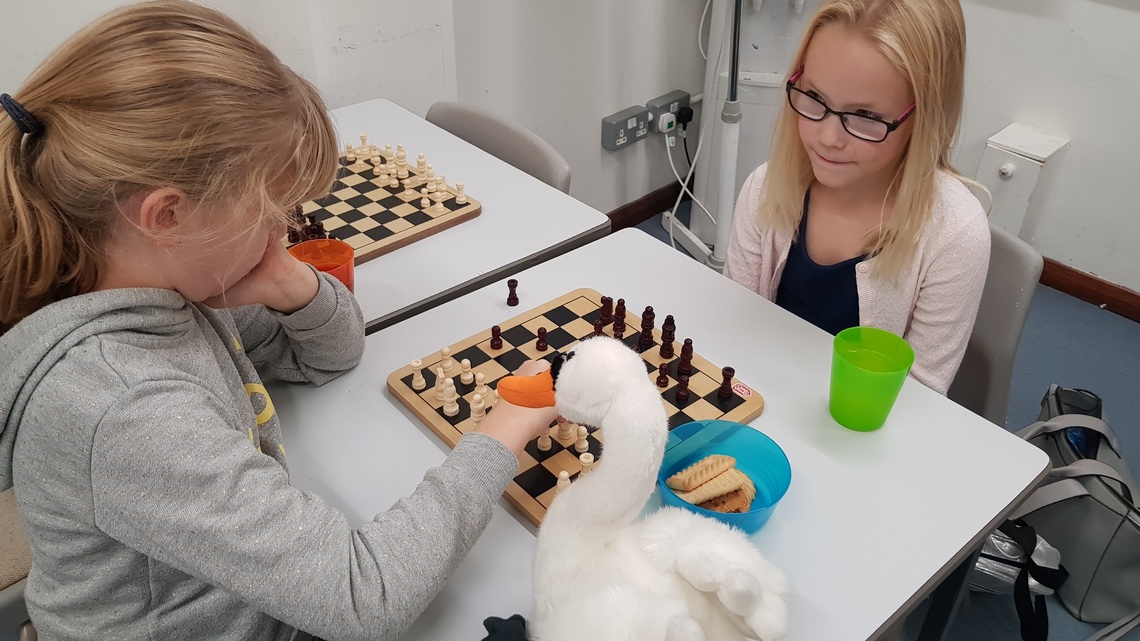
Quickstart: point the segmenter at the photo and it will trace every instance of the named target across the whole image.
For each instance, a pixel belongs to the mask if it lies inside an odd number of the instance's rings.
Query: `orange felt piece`
[[[532,408],[554,407],[555,403],[554,381],[549,369],[533,376],[510,376],[502,378],[497,386],[500,398],[512,404],[523,407]]]

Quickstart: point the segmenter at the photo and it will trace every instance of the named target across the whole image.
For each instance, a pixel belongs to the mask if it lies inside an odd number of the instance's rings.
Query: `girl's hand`
[[[533,409],[520,407],[499,398],[493,409],[480,423],[475,431],[482,432],[505,443],[518,457],[530,441],[548,432],[549,426],[559,416],[555,407]],[[550,368],[550,362],[543,360],[534,361],[530,360],[521,365],[515,373],[521,376],[533,376]]]
[[[291,255],[280,240],[283,234],[275,231],[270,236],[266,251],[261,261],[246,275],[221,294],[206,300],[206,304],[216,308],[236,307],[253,304],[262,304],[277,311],[288,314],[305,307],[315,297],[319,287],[319,280],[311,268]]]

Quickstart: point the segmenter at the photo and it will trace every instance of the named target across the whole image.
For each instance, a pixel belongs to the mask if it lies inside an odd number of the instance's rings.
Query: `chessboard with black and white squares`
[[[529,312],[523,313],[500,325],[503,346],[492,350],[490,329],[450,347],[455,366],[450,374],[459,395],[459,413],[450,418],[442,412],[443,402],[435,398],[436,369],[443,360],[439,352],[422,359],[426,388],[418,392],[411,388],[413,374],[410,366],[397,370],[387,379],[390,390],[452,448],[464,434],[475,427],[470,407],[476,383],[462,384],[459,364],[465,359],[470,360],[472,373],[483,373],[488,387],[495,388],[499,380],[530,359],[549,359],[593,334],[594,321],[600,317],[601,295],[594,290],[580,289]],[[683,334],[678,334],[673,358],[660,357],[660,329],[654,328],[654,345],[643,351],[639,350],[640,314],[629,311],[622,341],[641,353],[648,377],[656,384],[661,363],[668,363],[668,385],[660,389],[671,429],[692,421],[719,419],[747,422],[761,413],[764,402],[761,395],[734,378],[732,397],[723,400],[718,394],[722,379],[721,369],[694,352],[687,401],[677,401],[679,353]],[[520,457],[519,471],[507,492],[507,498],[537,525],[554,499],[559,472],[566,470],[573,482],[582,471],[576,436],[568,439],[557,439],[557,430],[551,429],[552,447],[546,451],[539,450],[536,440],[529,443]],[[604,432],[596,427],[587,426],[587,448],[599,465],[604,456]],[[547,349],[541,352],[536,347],[538,328],[546,328]],[[603,331],[613,336],[612,324]]]
[[[302,214],[315,214],[330,236],[340,239],[353,247],[357,264],[395,249],[479,215],[482,205],[468,197],[465,203],[456,203],[456,192],[451,186],[431,197],[431,205],[424,208],[420,191],[427,181],[412,164],[408,167],[410,177],[394,188],[389,181],[382,183],[372,161],[350,162],[342,155],[337,178],[328,195],[302,204]],[[382,158],[384,166],[395,162]],[[438,201],[443,207],[435,207]]]

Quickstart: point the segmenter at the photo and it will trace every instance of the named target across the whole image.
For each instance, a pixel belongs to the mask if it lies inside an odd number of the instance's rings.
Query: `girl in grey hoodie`
[[[528,410],[501,403],[408,498],[354,531],[339,512],[290,485],[278,420],[261,377],[322,384],[358,363],[364,351],[362,312],[345,286],[293,259],[279,242],[291,206],[327,192],[337,166],[336,136],[318,93],[231,19],[187,1],[167,0],[120,8],[80,32],[49,57],[16,94],[0,101],[0,275],[0,492],[13,486],[34,559],[25,594],[32,620],[44,641],[83,639],[394,639],[422,612],[490,520],[493,505],[517,470],[517,452],[553,420],[552,410]],[[521,372],[534,374],[542,365],[528,362]]]

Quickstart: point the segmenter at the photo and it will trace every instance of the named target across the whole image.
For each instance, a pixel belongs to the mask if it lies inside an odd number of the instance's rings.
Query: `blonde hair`
[[[24,135],[12,120],[0,112],[0,333],[48,303],[91,291],[98,279],[109,240],[123,203],[159,187],[182,189],[195,205],[240,204],[252,227],[271,217],[286,221],[289,207],[327,192],[337,167],[337,138],[319,93],[235,21],[216,11],[183,0],[159,0],[120,8],[81,30],[47,58],[14,97],[45,125],[43,133]]]
[[[937,187],[937,169],[965,180],[950,164],[950,149],[958,130],[964,91],[965,26],[959,0],[827,0],[812,19],[789,70],[788,78],[803,66],[807,50],[814,34],[825,25],[838,24],[856,31],[870,41],[906,80],[914,93],[913,131],[892,184],[896,197],[891,215],[876,232],[868,236],[864,249],[868,256],[875,256],[875,275],[895,282],[912,257],[924,227],[931,218]],[[778,116],[759,215],[763,224],[794,238],[803,212],[804,195],[814,180],[811,162],[798,136],[798,115],[786,103]]]

